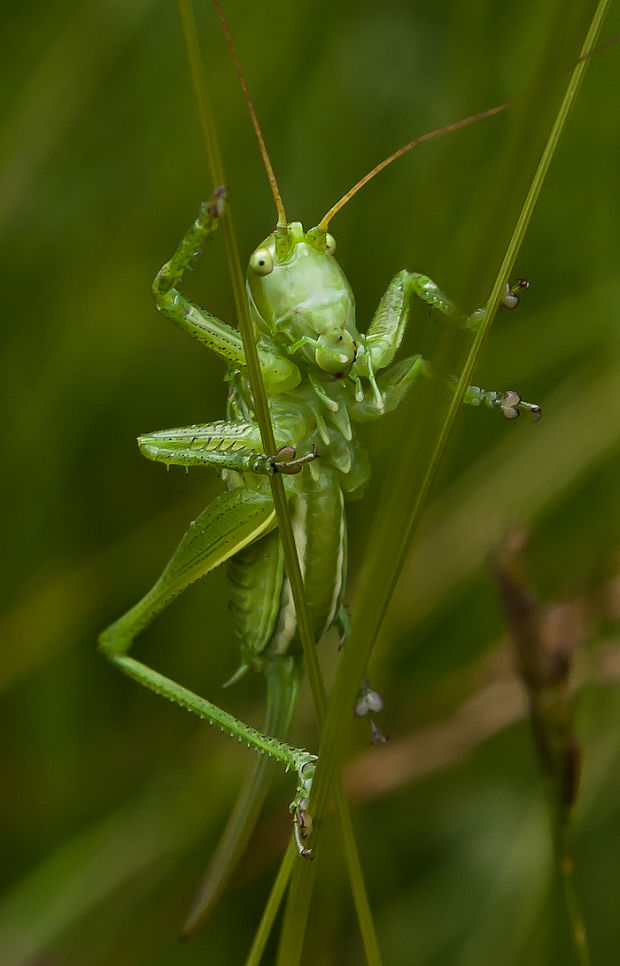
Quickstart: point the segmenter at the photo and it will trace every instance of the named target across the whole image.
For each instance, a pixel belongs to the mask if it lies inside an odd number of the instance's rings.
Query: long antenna
[[[518,98],[514,98],[503,104],[475,114],[463,119],[419,136],[396,151],[377,165],[361,179],[335,204],[329,210],[323,217],[318,226],[319,231],[326,231],[331,218],[362,188],[378,174],[394,161],[420,144],[445,134],[462,128],[481,120],[499,113],[513,105]]]
[[[533,94],[536,89],[531,89],[501,104],[481,112],[476,113],[463,119],[427,133],[423,134],[400,148],[378,164],[345,193],[343,197],[331,207],[321,220],[315,231],[321,233],[326,232],[330,221],[337,212],[341,210],[355,194],[377,175],[394,161],[420,144],[431,140],[444,134],[452,132],[498,114],[508,109],[518,102]],[[575,67],[595,54],[620,41],[620,35],[616,35],[609,40],[591,49],[574,61],[569,68],[561,70],[551,79],[557,79]]]
[[[286,229],[287,223],[286,215],[277,182],[265,144],[262,133],[247,86],[231,33],[219,0],[213,0],[231,55],[241,86],[261,153],[277,210],[278,220],[278,228]]]

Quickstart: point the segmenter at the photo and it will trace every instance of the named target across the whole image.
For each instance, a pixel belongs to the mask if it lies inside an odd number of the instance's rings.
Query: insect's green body
[[[285,743],[298,693],[302,661],[295,611],[284,567],[268,476],[282,472],[302,574],[307,612],[317,641],[335,624],[345,637],[348,621],[343,605],[346,580],[345,500],[361,496],[369,476],[368,458],[355,437],[354,423],[375,419],[396,408],[413,382],[421,376],[432,377],[430,365],[418,355],[393,363],[405,330],[411,304],[416,296],[463,328],[475,328],[483,313],[462,317],[430,278],[403,270],[391,281],[365,334],[357,331],[353,293],[334,255],[335,241],[319,228],[305,234],[300,222],[278,227],[251,256],[247,282],[248,300],[278,453],[264,455],[253,405],[240,333],[186,300],[177,287],[185,269],[216,229],[224,207],[224,190],[218,188],[172,257],[155,278],[154,293],[158,307],[189,334],[229,361],[227,420],[147,434],[138,440],[143,455],[166,464],[220,468],[228,488],[194,521],[156,584],[134,607],[101,634],[101,646],[110,659],[132,677],[297,772],[297,793],[292,805],[299,852],[309,854],[303,842],[311,829],[306,803],[315,757]],[[234,622],[241,647],[241,673],[250,668],[265,673],[268,691],[266,734],[256,730],[126,654],[136,636],[184,588],[223,562],[229,561]],[[192,927],[218,895],[237,856],[245,846],[266,789],[266,771],[259,764],[240,799],[191,921]],[[471,388],[466,401],[476,406],[484,403],[513,419],[521,407],[540,412],[517,395]],[[516,289],[507,293],[505,305],[514,306]]]

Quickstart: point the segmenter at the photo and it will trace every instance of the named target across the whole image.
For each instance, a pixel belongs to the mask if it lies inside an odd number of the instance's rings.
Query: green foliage
[[[9,964],[177,966],[202,961],[237,964],[246,955],[288,833],[286,785],[279,783],[236,884],[202,934],[179,946],[177,930],[248,765],[247,753],[114,673],[94,650],[97,633],[148,587],[191,518],[220,490],[212,474],[165,472],[140,458],[133,440],[141,432],[215,418],[224,412],[223,366],[156,315],[149,301],[152,277],[210,189],[176,6],[145,0],[129,5],[51,3],[37,11],[16,7],[5,16],[2,183],[6,317],[3,368],[11,409],[7,484],[1,681],[5,740],[1,753],[4,905],[0,906],[0,948]],[[617,221],[613,218],[620,127],[613,119],[617,50],[595,57],[559,148],[515,269],[532,283],[517,314],[498,316],[475,377],[483,385],[515,387],[544,406],[543,423],[507,423],[484,411],[462,412],[416,546],[403,572],[375,658],[372,680],[388,701],[382,723],[392,742],[368,752],[364,728],[351,725],[349,748],[363,757],[347,773],[358,839],[385,962],[437,966],[571,962],[564,913],[549,882],[550,851],[541,781],[499,651],[504,622],[485,565],[485,557],[514,523],[531,527],[531,566],[543,600],[580,600],[589,614],[576,723],[586,763],[576,818],[577,878],[596,962],[613,961],[620,942],[617,917],[619,713],[611,650],[617,630],[619,415]],[[527,3],[518,9],[492,2],[240,5],[231,1],[226,8],[290,217],[313,224],[358,176],[414,135],[500,102],[572,62],[594,4]],[[362,329],[390,277],[402,266],[428,273],[468,311],[485,299],[564,85],[559,81],[510,113],[423,147],[384,173],[333,221],[339,257],[354,287]],[[238,663],[226,602],[225,574],[215,573],[173,606],[137,648],[158,668],[212,698]],[[206,4],[198,19],[243,258],[274,224],[272,202],[236,81],[213,13]],[[360,962],[353,911],[334,826],[324,840],[307,949],[308,963]],[[354,586],[359,562],[373,552],[369,521],[417,413],[412,409],[365,433],[374,464],[372,491],[349,512]],[[221,249],[215,245],[190,294],[224,318],[233,318]],[[263,685],[248,677],[224,695],[227,708],[259,724]],[[438,348],[434,321],[422,315],[402,353]],[[298,716],[295,739],[316,746],[309,698]],[[337,662],[333,640],[321,648],[326,676]]]

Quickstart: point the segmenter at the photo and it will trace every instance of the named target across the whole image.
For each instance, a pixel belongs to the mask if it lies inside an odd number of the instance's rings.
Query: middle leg
[[[352,404],[350,410],[352,418],[359,421],[372,421],[397,408],[412,385],[420,378],[429,379],[440,378],[430,362],[420,355],[415,355],[391,366],[377,377],[377,385],[383,401],[383,409],[378,409],[372,399],[365,398]],[[486,390],[476,386],[469,386],[465,395],[464,404],[478,407],[484,405],[491,409],[498,409],[504,417],[511,420],[517,418],[522,410],[530,411],[537,422],[543,416],[540,405],[528,403],[514,390],[503,391]],[[458,377],[442,378],[450,391],[454,391]]]

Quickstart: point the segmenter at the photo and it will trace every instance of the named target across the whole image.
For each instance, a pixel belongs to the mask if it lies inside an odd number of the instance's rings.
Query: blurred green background
[[[149,283],[211,190],[176,6],[162,0],[54,0],[3,9],[1,204],[4,278],[3,376],[9,409],[8,454],[3,461],[4,559],[0,671],[2,691],[0,963],[4,966],[163,966],[243,962],[287,837],[290,782],[278,779],[249,853],[211,922],[191,943],[178,943],[179,927],[249,763],[246,751],[115,673],[95,651],[96,634],[150,586],[187,524],[222,487],[214,473],[165,471],[140,458],[134,440],[139,432],[219,418],[224,412],[223,365],[154,312]],[[576,724],[586,761],[576,819],[577,877],[597,965],[620,958],[620,708],[618,683],[620,414],[618,164],[620,141],[618,48],[593,59],[515,268],[533,285],[517,314],[499,314],[475,379],[489,388],[515,388],[545,408],[543,423],[507,423],[489,411],[463,411],[417,543],[400,582],[375,658],[372,682],[387,698],[382,723],[392,742],[369,752],[365,728],[352,725],[349,782],[358,839],[386,964],[471,966],[572,963],[564,915],[552,885],[543,791],[504,641],[504,619],[484,560],[510,526],[529,526],[531,571],[543,601],[570,601],[584,641],[578,658]],[[241,3],[225,4],[290,217],[312,224],[363,172],[415,135],[503,101],[574,60],[595,4],[525,0],[517,9],[499,0]],[[333,221],[339,256],[356,294],[363,329],[390,277],[403,266],[427,272],[469,311],[486,296],[565,82],[556,82],[503,116],[431,143],[390,168]],[[254,677],[223,693],[220,686],[238,665],[222,572],[183,595],[137,645],[151,663],[253,723],[261,720],[263,687]],[[203,2],[197,15],[243,261],[274,225],[272,203],[242,99],[211,5]],[[312,964],[363,962],[337,841],[325,840],[306,954]],[[350,513],[352,575],[372,552],[368,527],[409,424],[397,414],[365,433],[375,469],[370,492]],[[186,287],[211,312],[234,318],[220,240]],[[303,696],[294,739],[316,746],[311,705]],[[434,323],[422,313],[408,328],[408,351],[430,340]],[[321,650],[328,674],[338,656],[333,638]],[[604,36],[620,29],[616,6]]]

